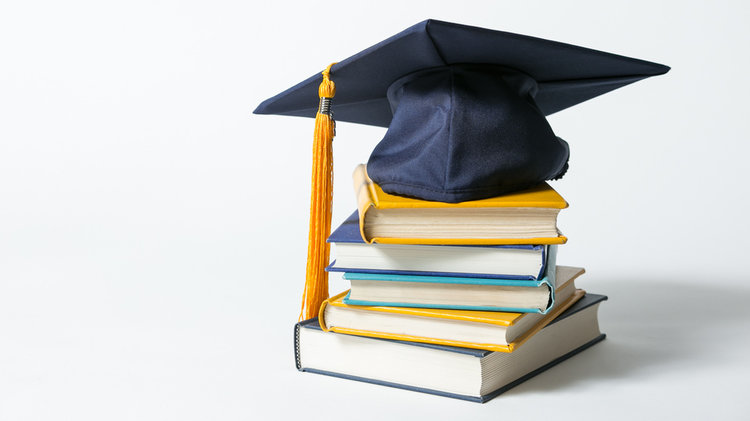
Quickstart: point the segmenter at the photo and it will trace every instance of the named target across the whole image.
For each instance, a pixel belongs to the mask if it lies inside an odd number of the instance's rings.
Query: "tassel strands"
[[[335,84],[330,79],[330,70],[334,63],[322,72],[323,80],[319,87],[320,105],[315,121],[312,170],[310,214],[306,278],[300,316],[300,320],[316,317],[321,304],[328,296],[328,273],[324,270],[329,261],[330,251],[330,246],[326,241],[330,234],[331,224],[333,189],[333,164],[332,143],[335,132],[335,124],[330,111],[331,100],[335,94]]]

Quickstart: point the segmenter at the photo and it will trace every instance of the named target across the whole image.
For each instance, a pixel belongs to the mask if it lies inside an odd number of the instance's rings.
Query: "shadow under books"
[[[505,395],[538,391],[552,391],[575,383],[600,382],[604,379],[615,380],[633,376],[646,377],[664,376],[677,371],[689,370],[706,363],[717,357],[718,343],[744,329],[750,321],[750,289],[735,289],[724,287],[717,283],[695,284],[667,283],[655,281],[610,282],[604,292],[610,298],[599,307],[601,331],[607,334],[607,339],[582,353],[509,391]]]

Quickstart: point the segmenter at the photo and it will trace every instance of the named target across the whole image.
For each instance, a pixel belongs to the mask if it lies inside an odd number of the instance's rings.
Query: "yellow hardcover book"
[[[512,313],[506,312],[379,306],[357,306],[344,304],[343,300],[349,291],[343,292],[325,301],[320,308],[319,317],[319,325],[325,331],[362,336],[454,346],[503,352],[512,352],[585,295],[585,291],[575,288],[574,280],[585,272],[583,268],[567,268],[565,272],[558,275],[563,277],[558,284],[557,290],[561,299],[550,312],[545,315],[534,313]]]
[[[435,202],[393,195],[385,192],[367,176],[365,165],[359,164],[354,172],[353,179],[358,205],[360,231],[366,243],[401,244],[458,244],[481,245],[520,244],[562,244],[568,240],[558,230],[556,225],[558,212],[569,205],[547,182],[523,191],[486,199],[456,203]]]

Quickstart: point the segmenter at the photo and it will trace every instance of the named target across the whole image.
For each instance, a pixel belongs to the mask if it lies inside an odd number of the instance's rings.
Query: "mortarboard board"
[[[526,188],[542,181],[561,177],[567,169],[569,150],[567,143],[555,136],[545,116],[642,79],[666,73],[668,66],[533,37],[427,19],[339,63],[260,104],[254,113],[316,117],[308,270],[303,315],[311,318],[327,294],[327,277],[323,269],[328,261],[328,248],[324,241],[330,232],[333,119],[389,128],[385,136],[375,148],[367,164],[368,176],[388,193],[446,202],[456,202],[486,198]],[[339,89],[335,101],[330,100]]]

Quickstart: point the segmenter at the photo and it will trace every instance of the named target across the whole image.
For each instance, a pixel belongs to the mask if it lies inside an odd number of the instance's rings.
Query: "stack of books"
[[[547,184],[500,197],[452,204],[392,196],[368,179],[363,165],[354,172],[359,207],[328,239],[335,244],[335,260],[327,270],[344,273],[352,288],[323,302],[318,317],[295,325],[295,359],[299,370],[481,402],[491,398],[604,339],[598,325],[597,309],[604,296],[586,293],[575,286],[575,280],[585,272],[583,268],[556,265],[557,247],[568,240],[557,231],[557,215],[568,203]]]

